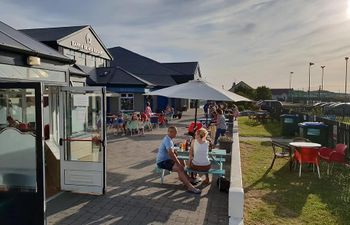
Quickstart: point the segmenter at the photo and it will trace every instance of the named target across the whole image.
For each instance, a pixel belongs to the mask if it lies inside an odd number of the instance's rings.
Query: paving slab
[[[160,142],[166,133],[166,128],[159,128],[146,133],[144,137],[138,136],[109,136],[107,155],[108,160],[107,191],[105,195],[98,196],[66,192],[49,202],[47,208],[48,224],[85,224],[89,225],[106,224],[126,224],[131,225],[164,224],[228,224],[228,194],[220,192],[216,185],[216,177],[212,178],[214,182],[206,187],[201,187],[202,191],[201,196],[188,193],[177,177],[175,172],[165,176],[164,184],[160,184],[160,174],[154,173],[155,159]],[[170,122],[179,128],[179,136],[175,141],[183,141],[186,126],[194,115],[193,110],[186,112],[181,120],[175,120]]]

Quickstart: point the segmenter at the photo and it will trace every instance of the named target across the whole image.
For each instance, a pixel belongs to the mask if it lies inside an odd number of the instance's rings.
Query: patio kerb
[[[244,192],[242,180],[241,162],[240,151],[239,139],[238,128],[238,124],[235,120],[233,131],[233,141],[231,155],[231,174],[230,181],[229,198],[228,205],[229,225],[243,225],[244,223],[243,219],[244,201]]]

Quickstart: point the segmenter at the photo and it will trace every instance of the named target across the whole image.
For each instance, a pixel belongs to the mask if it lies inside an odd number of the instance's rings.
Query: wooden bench
[[[193,170],[189,168],[185,168],[185,172],[189,173],[193,172],[194,173],[203,174],[207,174],[218,175],[219,177],[223,177],[225,174],[225,170],[221,169],[216,169],[212,168],[208,171],[199,171]],[[162,174],[161,175],[161,184],[163,184],[164,183],[165,169],[159,168],[157,165],[154,172]],[[170,171],[169,174],[171,173]]]

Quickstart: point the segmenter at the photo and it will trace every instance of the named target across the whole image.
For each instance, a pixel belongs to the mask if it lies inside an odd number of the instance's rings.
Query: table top
[[[229,154],[227,154],[225,149],[213,149],[207,153],[210,155],[217,156],[225,156]],[[176,150],[177,150],[178,155],[188,155],[189,153],[189,151],[182,151],[177,147],[173,148]]]
[[[317,148],[321,147],[321,144],[310,142],[292,142],[288,144],[294,147],[300,147],[313,148]]]

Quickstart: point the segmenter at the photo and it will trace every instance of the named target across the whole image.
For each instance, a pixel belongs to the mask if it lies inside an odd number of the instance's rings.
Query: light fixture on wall
[[[40,66],[41,64],[41,59],[39,57],[33,56],[28,56],[27,60],[27,64],[31,66]]]

